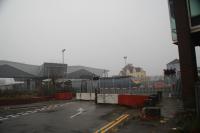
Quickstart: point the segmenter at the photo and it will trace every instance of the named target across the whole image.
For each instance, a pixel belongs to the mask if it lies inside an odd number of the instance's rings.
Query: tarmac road
[[[126,108],[115,105],[97,105],[93,102],[79,101],[72,101],[74,102],[70,102],[59,104],[54,104],[35,109],[30,110],[28,111],[2,117],[0,117],[0,133],[91,133],[95,131],[97,129],[101,127],[110,121],[114,119],[123,113],[126,109]]]

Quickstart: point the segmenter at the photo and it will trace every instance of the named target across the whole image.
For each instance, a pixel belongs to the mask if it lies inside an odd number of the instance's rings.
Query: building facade
[[[178,59],[174,59],[174,60],[170,62],[166,65],[168,71],[169,70],[175,70],[176,77],[179,78],[180,78],[180,63]]]
[[[135,67],[131,64],[128,64],[120,71],[119,75],[122,76],[131,76],[137,79],[144,80],[146,79],[146,71],[145,71],[140,67]]]

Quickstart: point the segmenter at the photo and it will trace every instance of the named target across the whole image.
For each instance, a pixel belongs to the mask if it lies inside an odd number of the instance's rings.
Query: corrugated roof
[[[16,68],[9,65],[0,65],[0,77],[7,78],[16,78],[16,77],[20,78],[18,77],[23,78],[34,78],[35,76],[31,74],[28,73]]]
[[[67,77],[73,79],[91,79],[95,76],[97,75],[95,75],[89,71],[88,71],[84,69],[79,69],[81,70],[78,70],[68,74]]]
[[[35,76],[41,76],[41,74],[42,64],[41,66],[37,65],[33,65],[22,63],[10,61],[0,60],[0,65],[8,65],[12,67],[16,68],[20,70]],[[95,68],[83,66],[68,66],[67,71],[67,73],[70,73],[81,70],[82,69],[83,69],[95,74],[95,75],[102,76],[103,74],[104,73],[109,71],[105,69],[103,69]]]
[[[35,76],[38,76],[40,72],[40,66],[27,64],[15,62],[10,61],[0,60],[0,65],[8,65],[18,69],[25,72]]]
[[[79,70],[84,69],[90,72],[96,74],[94,75],[102,76],[103,74],[104,73],[109,71],[105,69],[103,69],[95,68],[83,66],[68,66],[67,73],[71,73]]]

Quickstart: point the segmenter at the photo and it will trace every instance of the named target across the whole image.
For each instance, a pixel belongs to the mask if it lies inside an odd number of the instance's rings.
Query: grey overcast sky
[[[127,62],[132,64],[135,66],[139,66],[145,69],[148,75],[161,75],[163,70],[168,62],[178,57],[178,51],[177,46],[173,45],[171,39],[170,27],[167,0],[0,0],[0,60],[7,60],[26,63],[39,65],[45,62],[61,62],[62,58],[61,49],[66,48],[65,58],[65,62],[70,65],[81,65],[107,69],[111,71],[109,75],[117,74],[124,65],[123,55],[128,57]]]

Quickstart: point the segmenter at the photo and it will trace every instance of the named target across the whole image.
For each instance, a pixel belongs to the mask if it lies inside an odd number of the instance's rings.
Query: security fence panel
[[[155,94],[159,91],[162,92],[162,93],[164,97],[168,97],[169,95],[176,96],[180,96],[181,89],[180,82],[181,81],[173,82],[176,83],[174,86],[169,86],[169,85],[165,87],[159,88],[152,86],[147,85],[147,83],[140,83],[140,85],[134,83],[132,77],[108,77],[106,78],[101,78],[98,80],[76,80],[72,80],[72,86],[76,91],[78,93],[87,93],[110,94],[121,94],[144,95],[148,95]]]

